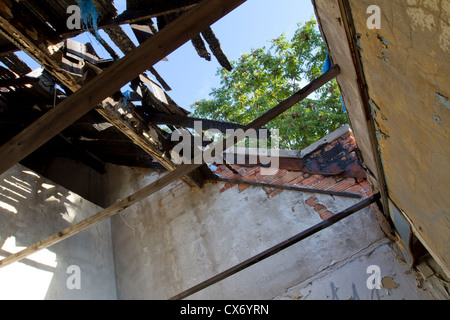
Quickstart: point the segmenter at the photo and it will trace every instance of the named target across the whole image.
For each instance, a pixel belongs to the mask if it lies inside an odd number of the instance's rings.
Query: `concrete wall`
[[[116,291],[110,223],[105,221],[68,239],[9,266],[0,269],[0,299],[71,299],[117,299]],[[0,177],[0,259],[36,243],[101,210],[101,208],[20,165],[16,165]],[[79,274],[81,289],[70,290],[66,283],[77,284],[73,277]],[[79,272],[67,268],[74,265],[79,267]]]
[[[166,299],[203,281],[322,221],[321,217],[307,201],[313,195],[289,191],[270,197],[261,187],[249,187],[242,191],[238,186],[225,189],[223,183],[210,183],[200,190],[192,190],[180,182],[175,182],[138,204],[112,218],[112,224],[118,295],[118,299]],[[358,292],[361,298],[368,298],[366,281],[369,276],[366,272],[369,264],[378,264],[400,285],[395,289],[402,293],[394,295],[381,294],[381,299],[394,299],[400,297],[429,298],[429,295],[406,295],[411,291],[416,291],[415,278],[395,256],[378,224],[375,209],[367,208],[332,227],[288,249],[190,297],[190,299],[269,299],[281,296],[286,289],[330,271],[355,259],[360,255],[370,255],[364,250],[381,244],[385,253],[391,256],[389,262],[378,258],[366,261],[349,269],[339,270],[334,277],[334,282],[352,287],[352,283],[358,283]],[[159,178],[159,173],[134,168],[116,167],[107,174],[105,190],[111,204]],[[315,199],[336,214],[359,200],[314,194]],[[316,299],[326,298],[317,294]]]

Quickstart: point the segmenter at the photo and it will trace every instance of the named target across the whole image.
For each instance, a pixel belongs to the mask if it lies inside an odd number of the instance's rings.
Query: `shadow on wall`
[[[16,166],[0,176],[0,259],[20,251],[62,230],[83,219],[83,215],[95,213],[99,208],[69,191],[54,184],[47,179],[20,165]],[[67,281],[70,276],[67,272],[69,265],[84,265],[84,259],[98,259],[91,262],[102,268],[103,261],[108,261],[110,253],[103,252],[96,258],[96,251],[107,248],[95,238],[105,231],[102,225],[93,232],[85,232],[65,241],[36,253],[18,262],[0,269],[0,299],[85,299],[90,297],[85,290],[70,290],[67,285]]]

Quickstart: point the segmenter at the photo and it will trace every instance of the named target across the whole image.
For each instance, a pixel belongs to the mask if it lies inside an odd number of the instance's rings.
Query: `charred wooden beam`
[[[32,124],[0,148],[0,173],[4,172],[88,112],[93,109],[106,98],[147,70],[148,66],[156,63],[200,32],[221,18],[244,2],[246,0],[209,0],[203,2],[164,29],[99,75]],[[4,28],[13,29],[8,20],[3,17],[10,16],[8,12],[3,12],[0,7],[0,25]],[[53,60],[49,63],[62,70]],[[31,43],[31,50],[38,49],[35,44]],[[45,61],[50,58],[46,55],[41,57]],[[10,35],[11,40],[16,42],[15,37]],[[190,172],[197,168],[188,167]],[[179,178],[185,174],[178,176],[180,170],[175,175]],[[68,79],[62,79],[72,83]]]
[[[104,30],[116,45],[125,55],[129,53],[137,47],[119,25],[112,25],[104,28]],[[166,91],[171,91],[170,87],[154,68],[152,65],[148,69],[156,78]]]
[[[208,51],[202,38],[200,35],[198,35],[191,39],[191,41],[192,43],[197,52],[198,55],[208,61],[211,61],[211,55]]]
[[[1,57],[0,56],[0,61],[12,71],[20,76],[24,76],[32,71],[30,67],[24,62],[14,53],[10,53]]]
[[[23,85],[36,83],[40,81],[39,78],[36,78],[24,76],[19,78],[6,80],[0,79],[0,87],[5,87]]]
[[[154,159],[162,164],[167,169],[170,171],[176,170],[176,166],[171,159],[170,151],[173,147],[173,142],[165,138],[159,128],[145,125],[143,121],[132,121],[132,117],[134,117],[131,113],[124,111],[121,115],[119,109],[126,110],[126,108],[122,102],[116,103],[111,99],[104,100],[104,107],[97,110],[101,115],[116,127],[146,152]],[[187,174],[186,177],[182,177],[182,180],[192,187],[201,187],[203,184],[203,177],[198,171]]]
[[[151,122],[158,124],[163,124],[177,126],[187,128],[195,128],[197,123],[201,123],[202,130],[208,130],[215,129],[225,134],[228,130],[232,130],[243,129],[245,125],[240,125],[235,123],[231,123],[219,121],[204,119],[189,117],[181,115],[177,115],[161,113],[155,113],[150,114],[146,119]]]
[[[49,43],[45,35],[49,33],[42,30],[37,29],[40,24],[24,23],[24,21],[34,21],[33,17],[20,9],[16,3],[10,2],[11,6],[9,7],[5,5],[0,6],[0,34],[20,49],[24,51],[37,61],[58,80],[63,83],[72,91],[76,90],[77,84],[76,80],[65,72],[54,58],[52,58],[51,53],[48,48]]]
[[[227,70],[230,71],[232,70],[232,67],[228,59],[224,53],[222,49],[219,41],[210,27],[209,27],[203,31],[201,33],[204,38],[209,45],[210,48],[212,52],[217,59],[221,66]]]
[[[0,261],[0,268],[21,260],[34,253],[49,247],[75,235],[88,228],[117,214],[160,190],[166,186],[196,169],[201,167],[203,164],[183,164],[156,181],[124,199],[84,220],[69,227],[17,253],[11,255]],[[324,74],[269,111],[246,126],[245,129],[258,129],[289,109],[339,74],[340,68],[336,65]],[[232,136],[211,147],[222,146],[223,151],[236,144],[236,140],[243,139],[243,136]],[[213,13],[212,9],[216,9],[217,2],[211,1],[204,3],[207,9],[205,13],[210,17]],[[244,1],[238,1],[230,7],[222,8],[223,16],[227,10],[232,10]],[[0,148],[0,154],[4,154],[4,148]],[[210,8],[207,4],[214,5]],[[186,21],[184,25],[188,25]],[[187,38],[184,42],[188,41]]]
[[[128,24],[163,15],[174,13],[181,11],[185,11],[192,8],[201,2],[201,0],[154,0],[150,2],[134,1],[135,2],[127,1],[127,10],[113,20],[115,21],[113,22],[121,24],[128,23]]]

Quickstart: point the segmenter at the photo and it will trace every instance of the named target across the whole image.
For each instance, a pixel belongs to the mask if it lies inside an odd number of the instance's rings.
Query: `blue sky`
[[[269,45],[268,41],[277,37],[283,33],[290,39],[297,27],[297,23],[306,21],[315,14],[310,0],[247,0],[245,3],[213,25],[212,28],[221,43],[224,52],[230,61],[237,60],[241,54],[250,52],[252,48],[258,48]],[[216,72],[220,66],[214,56],[209,62],[199,57],[191,43],[188,42],[167,57],[169,61],[161,61],[154,66],[172,89],[168,94],[180,106],[191,111],[189,106],[199,99],[207,98],[213,87],[217,88],[220,84]],[[84,34],[74,39],[83,43],[91,42],[101,58],[109,58],[108,54],[97,42],[94,37]],[[115,5],[120,13],[126,9],[126,0],[114,0]],[[40,67],[21,52],[19,56],[33,68]],[[129,26],[123,26],[130,38],[137,44],[136,40]],[[109,42],[116,52],[120,53],[104,32],[99,31],[103,38]]]
[[[297,23],[310,19],[315,14],[310,0],[248,0],[248,1],[220,20],[211,27],[220,41],[223,50],[230,61],[237,60],[241,54],[250,52],[250,50],[269,45],[268,41],[275,38],[284,33],[290,38],[297,28]],[[169,56],[169,62],[162,61],[155,65],[156,70],[161,74],[173,90],[168,93],[179,105],[187,109],[194,102],[203,98],[207,98],[212,88],[217,88],[220,84],[216,72],[220,66],[214,57],[210,62],[200,58],[191,44],[187,43]]]

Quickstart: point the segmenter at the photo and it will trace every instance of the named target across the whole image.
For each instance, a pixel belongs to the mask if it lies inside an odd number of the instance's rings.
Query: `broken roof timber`
[[[168,185],[202,166],[202,164],[182,164],[172,171],[140,190],[124,199],[84,220],[69,227],[21,251],[11,255],[0,261],[0,268],[21,260],[38,251],[42,250],[69,238],[98,223],[117,214],[160,190]],[[291,96],[246,126],[243,131],[260,128],[292,107],[307,97],[328,82],[337,76],[340,72],[340,67],[336,65],[331,69]],[[213,144],[212,149],[220,148],[224,151],[245,138],[245,134],[237,133],[220,142]]]
[[[6,15],[10,19],[0,17],[0,22],[5,28],[5,33],[10,38],[20,44],[22,49],[35,59],[63,85],[73,92],[78,91],[81,87],[76,78],[69,73],[63,68],[59,64],[46,48],[44,43],[42,43],[42,39],[38,39],[29,37],[28,27],[18,23],[13,17]],[[169,170],[173,170],[175,166],[158,148],[147,139],[135,128],[129,125],[127,121],[119,116],[110,108],[99,105],[97,111],[107,120],[138,145]],[[87,60],[87,54],[85,46],[71,40],[66,40],[67,50],[73,53],[83,54],[83,58]],[[198,172],[192,174],[188,177],[182,179],[189,185],[193,187],[201,187],[203,182],[202,175]],[[117,27],[130,42],[134,46],[120,27]],[[12,85],[19,80],[10,80]],[[155,141],[160,142],[157,137],[153,137]],[[63,61],[71,62],[63,57]],[[134,47],[132,47],[127,51],[131,51]],[[80,47],[85,49],[80,51]],[[5,14],[3,13],[0,8],[0,13]]]
[[[107,97],[111,95],[142,73],[150,66],[158,62],[183,44],[240,5],[246,0],[209,0],[204,1],[169,25],[160,32],[124,57],[104,72],[100,74],[64,101],[36,121],[0,148],[0,154],[7,155],[0,158],[0,172],[4,172],[38,148],[100,103]]]

